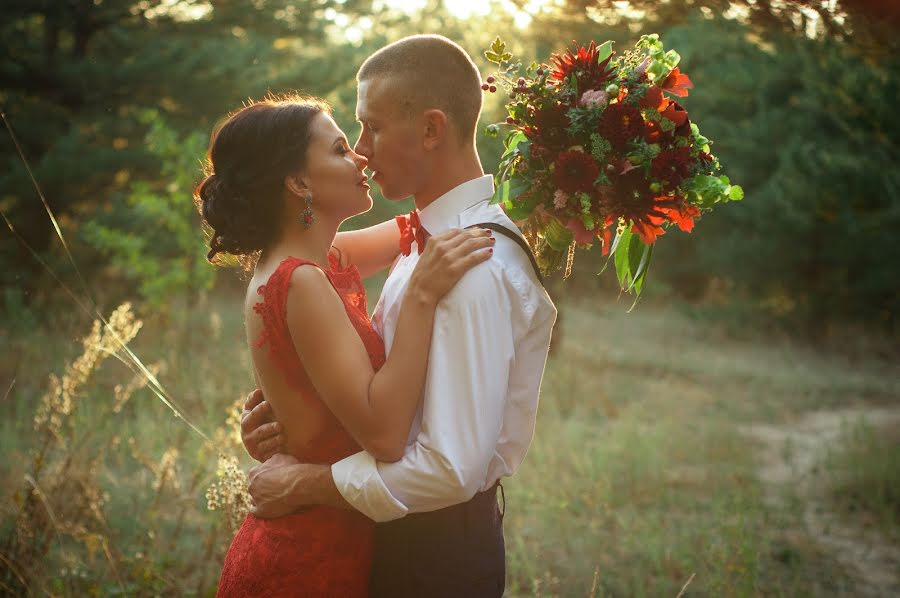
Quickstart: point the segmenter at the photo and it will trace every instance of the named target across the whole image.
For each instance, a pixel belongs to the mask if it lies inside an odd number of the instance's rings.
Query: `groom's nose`
[[[371,157],[371,146],[368,140],[364,134],[360,134],[360,135],[354,147],[354,152],[364,157],[368,161]]]

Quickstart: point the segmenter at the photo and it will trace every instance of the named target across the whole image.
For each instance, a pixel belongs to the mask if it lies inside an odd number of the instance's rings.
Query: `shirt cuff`
[[[362,451],[348,457],[332,465],[331,472],[336,487],[345,500],[357,510],[376,522],[386,522],[404,517],[408,511],[407,507],[392,495],[379,474],[376,460],[369,453]]]

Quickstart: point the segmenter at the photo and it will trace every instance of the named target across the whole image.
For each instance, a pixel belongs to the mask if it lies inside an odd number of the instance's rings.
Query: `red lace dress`
[[[264,520],[248,515],[233,541],[226,557],[217,596],[301,596],[306,597],[343,596],[366,596],[371,565],[374,524],[366,517],[354,511],[318,506],[278,519]],[[314,263],[289,257],[281,263],[258,292],[264,300],[253,307],[263,320],[263,331],[257,342],[258,347],[268,345],[268,355],[283,373],[300,400],[307,401],[310,409],[322,410],[326,424],[305,449],[294,456],[302,462],[331,464],[361,449],[317,395],[293,346],[286,320],[287,295],[292,273],[299,266],[307,264],[317,267]],[[383,342],[371,325],[367,310],[365,293],[358,270],[353,266],[341,271],[336,259],[330,258],[330,269],[325,273],[343,301],[347,314],[363,341],[374,369],[379,369],[386,360]]]

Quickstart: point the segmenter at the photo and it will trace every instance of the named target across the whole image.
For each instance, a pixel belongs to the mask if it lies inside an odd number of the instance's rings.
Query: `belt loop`
[[[504,489],[502,485],[498,479],[497,486],[499,487],[502,504],[502,509],[500,513],[501,523],[505,515],[506,505],[505,494]]]

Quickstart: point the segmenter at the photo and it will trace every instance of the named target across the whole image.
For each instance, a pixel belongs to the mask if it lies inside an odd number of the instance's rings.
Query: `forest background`
[[[546,376],[536,441],[522,472],[510,481],[509,588],[511,595],[675,595],[683,588],[700,595],[850,594],[896,588],[900,510],[900,436],[897,432],[898,370],[900,163],[900,6],[896,2],[740,0],[485,0],[480,2],[321,0],[5,0],[0,39],[0,106],[33,172],[26,168],[8,128],[0,133],[0,210],[6,220],[0,236],[0,442],[3,448],[0,541],[0,590],[14,594],[211,594],[233,523],[207,508],[209,500],[228,513],[240,507],[238,470],[250,464],[234,437],[236,406],[252,385],[240,317],[244,282],[236,272],[211,268],[191,197],[213,125],[243,102],[273,92],[299,91],[327,98],[351,143],[360,131],[354,118],[356,69],[369,53],[406,34],[435,31],[458,41],[490,75],[483,51],[498,34],[523,61],[545,61],[572,41],[611,40],[623,51],[643,33],[658,32],[696,85],[683,102],[746,197],[703,218],[691,235],[673,230],[661,238],[642,300],[630,314],[598,252],[579,254],[572,278],[548,283],[562,314]],[[487,94],[478,141],[486,171],[498,163],[503,139],[484,134],[485,125],[505,120],[502,94]],[[881,552],[872,569],[809,517],[810,504],[862,546]],[[388,203],[373,189],[374,210],[345,223],[347,228],[366,226],[411,209],[411,201]],[[118,337],[90,325],[127,301],[109,320]],[[383,276],[367,282],[373,306]]]

